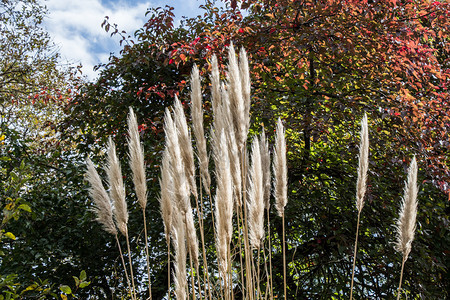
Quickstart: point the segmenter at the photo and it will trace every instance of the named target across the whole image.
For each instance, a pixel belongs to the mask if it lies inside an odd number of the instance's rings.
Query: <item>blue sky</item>
[[[49,14],[45,22],[45,26],[59,48],[63,62],[83,65],[82,71],[89,79],[93,79],[97,76],[93,69],[94,65],[107,62],[110,52],[118,53],[120,49],[118,37],[112,37],[101,28],[101,24],[105,16],[109,16],[110,23],[117,23],[120,29],[132,33],[146,22],[145,13],[148,8],[169,5],[174,6],[177,23],[184,16],[192,17],[202,12],[198,7],[203,4],[203,0],[88,0],[45,0],[44,4],[48,7]]]

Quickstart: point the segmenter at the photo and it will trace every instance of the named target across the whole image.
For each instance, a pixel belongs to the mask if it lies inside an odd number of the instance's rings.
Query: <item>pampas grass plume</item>
[[[220,135],[220,140],[216,142],[215,150],[216,174],[218,184],[215,199],[216,207],[215,211],[216,225],[216,236],[217,240],[216,242],[218,255],[223,274],[228,269],[227,263],[227,257],[229,250],[229,245],[231,241],[232,231],[233,201],[232,196],[233,192],[232,183],[232,178],[230,168],[230,163],[227,146],[226,137],[223,129]]]
[[[233,43],[231,43],[228,52],[229,58],[227,78],[227,85],[229,89],[230,105],[231,113],[232,111],[233,122],[239,147],[240,149],[243,146],[247,137],[247,130],[245,112],[245,105],[242,90],[242,86],[240,72],[234,48]]]
[[[186,262],[186,228],[181,213],[177,211],[174,211],[173,224],[172,222],[173,227],[171,231],[173,244],[175,251],[175,262],[174,266],[175,268],[174,275],[175,289],[176,299],[182,300],[186,299],[187,295],[187,285]]]
[[[368,165],[369,165],[368,161],[369,147],[368,126],[367,115],[365,114],[361,122],[360,143],[359,165],[358,170],[357,184],[356,203],[356,207],[360,213],[364,205],[364,197],[366,190],[367,177]]]
[[[274,179],[274,183],[275,205],[279,216],[282,217],[284,214],[284,209],[287,203],[287,173],[286,150],[286,145],[284,129],[280,117],[277,122],[276,131],[275,146],[273,167]]]
[[[399,218],[396,225],[397,233],[395,248],[398,251],[402,253],[406,260],[411,250],[411,245],[414,237],[416,226],[417,204],[418,206],[417,197],[418,190],[417,183],[417,173],[418,169],[416,159],[414,156],[409,168],[407,180],[405,184],[404,193]]]
[[[271,186],[270,159],[270,155],[268,142],[266,138],[264,127],[260,138],[260,149],[262,169],[263,174],[264,196],[264,203],[265,209],[269,209],[270,207],[270,194]]]
[[[108,160],[106,169],[110,191],[110,196],[113,201],[114,205],[114,215],[116,222],[117,226],[119,230],[123,235],[127,236],[127,229],[128,217],[127,204],[125,198],[125,188],[123,182],[122,174],[120,164],[116,154],[116,147],[110,136],[108,144]]]
[[[250,177],[249,200],[248,206],[249,216],[249,236],[252,247],[259,249],[261,245],[261,241],[264,235],[264,207],[265,209],[264,200],[264,190],[263,171],[261,161],[260,147],[258,137],[255,137],[252,146]]]
[[[206,191],[209,191],[211,182],[210,176],[208,170],[209,161],[207,152],[205,135],[203,125],[203,117],[202,98],[199,71],[196,65],[194,65],[191,75],[191,106],[191,112],[193,124],[193,129],[197,144],[198,155],[200,164],[200,170],[203,181],[203,185]]]
[[[95,207],[93,210],[97,216],[96,220],[102,225],[104,230],[113,235],[117,235],[117,230],[114,223],[113,218],[113,214],[110,199],[103,185],[100,177],[91,160],[88,158],[86,162],[87,166],[86,178],[90,184],[89,192],[90,198],[94,201]]]
[[[189,195],[189,185],[186,178],[184,163],[182,158],[178,136],[177,129],[174,122],[170,112],[166,107],[164,121],[165,125],[164,126],[166,145],[167,150],[168,148],[168,153],[171,166],[171,173],[170,177],[172,178],[174,189],[174,197],[176,205],[184,214],[190,208]]]
[[[192,144],[191,136],[189,132],[184,112],[182,105],[177,96],[175,96],[174,109],[174,120],[176,125],[178,136],[180,151],[181,155],[185,168],[186,175],[188,179],[190,189],[193,195],[197,198],[197,189],[195,181],[195,171],[194,158]]]
[[[211,60],[211,67],[212,69],[210,77],[211,83],[211,89],[212,102],[213,110],[214,114],[217,114],[218,108],[221,104],[220,80],[220,76],[217,58],[214,54]]]
[[[161,191],[159,200],[162,219],[163,219],[165,234],[168,240],[172,226],[172,210],[173,212],[172,202],[171,198],[173,197],[173,182],[171,176],[170,164],[168,151],[166,149],[163,154],[162,160],[161,169],[160,187]]]
[[[145,209],[147,202],[147,190],[145,170],[144,157],[144,151],[142,145],[141,145],[136,117],[131,107],[130,106],[130,110],[127,121],[128,121],[128,131],[129,161],[133,176],[133,180],[135,187],[136,195],[139,203],[142,209]]]
[[[245,49],[241,46],[239,57],[239,66],[242,88],[243,99],[244,105],[244,125],[245,127],[243,136],[247,136],[248,131],[250,124],[250,109],[251,101],[250,97],[251,89],[251,85],[249,67],[247,55]]]

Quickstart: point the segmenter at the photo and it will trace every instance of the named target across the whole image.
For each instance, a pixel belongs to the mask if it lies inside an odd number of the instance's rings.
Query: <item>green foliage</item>
[[[58,290],[54,283],[73,281],[71,274],[77,274],[80,269],[75,266],[56,276],[57,266],[67,265],[67,253],[55,255],[62,247],[66,252],[70,242],[62,243],[63,232],[67,235],[66,220],[75,212],[60,204],[58,212],[50,212],[57,199],[61,203],[72,200],[79,192],[71,194],[70,187],[83,181],[75,175],[77,155],[73,150],[70,142],[65,143],[60,140],[57,131],[56,124],[63,115],[61,104],[67,101],[73,87],[80,80],[69,68],[58,66],[58,53],[49,36],[42,26],[42,21],[47,12],[45,6],[38,1],[32,0],[9,0],[0,2],[0,85],[0,176],[0,271],[2,282],[0,293],[4,299],[21,299],[28,297],[43,299],[50,295],[56,297]],[[58,215],[57,223],[52,223],[51,214]]]
[[[73,276],[73,278],[75,282],[75,288],[73,291],[70,286],[66,285],[61,285],[59,288],[62,293],[60,297],[65,300],[71,298],[79,299],[76,295],[77,290],[81,288],[81,289],[85,288],[90,285],[90,281],[86,281],[87,277],[85,270],[81,271],[81,272],[79,277]]]
[[[364,229],[360,242],[356,274],[357,298],[385,298],[394,293],[398,279],[397,255],[390,245],[394,236],[392,226],[398,210],[406,167],[412,154],[416,153],[421,165],[419,202],[424,205],[418,216],[418,232],[410,262],[421,267],[406,270],[405,288],[415,297],[442,297],[440,290],[449,290],[446,282],[448,259],[444,247],[438,246],[448,244],[446,183],[448,176],[448,121],[448,111],[443,110],[448,100],[445,84],[448,74],[447,45],[448,35],[443,31],[448,4],[435,2],[431,4],[421,1],[409,3],[401,11],[394,2],[334,1],[242,1],[245,12],[231,6],[218,8],[210,1],[205,1],[204,15],[182,21],[184,27],[174,28],[170,7],[150,11],[148,23],[135,34],[136,42],[123,47],[124,59],[112,57],[103,74],[116,74],[121,84],[109,84],[108,80],[98,80],[97,91],[84,93],[71,108],[76,112],[69,120],[75,122],[99,115],[101,122],[96,124],[94,120],[86,131],[100,143],[112,132],[116,133],[116,143],[124,146],[126,103],[133,107],[143,124],[143,135],[151,179],[161,151],[161,108],[170,105],[174,90],[180,90],[180,99],[187,99],[184,88],[193,62],[198,64],[201,74],[207,79],[212,54],[217,54],[221,67],[226,63],[221,58],[231,40],[248,51],[252,71],[252,133],[257,134],[262,123],[268,132],[273,132],[273,120],[280,116],[286,123],[288,135],[290,198],[286,211],[288,247],[291,271],[289,275],[290,298],[313,298],[318,295],[327,298],[344,298],[349,294],[348,286],[356,220],[354,213],[358,120],[368,111],[371,138],[369,187],[361,225]],[[145,70],[147,60],[156,69],[175,72],[170,90],[146,77],[130,77],[125,74],[140,76],[133,68],[137,66]],[[271,212],[274,236],[271,244],[276,244],[281,234],[281,221]],[[206,83],[204,104],[207,114],[204,119],[209,125],[209,87]],[[275,289],[280,292],[282,282],[280,270],[275,267]],[[154,281],[163,283],[165,274],[159,271],[154,273]],[[155,105],[159,111],[144,113],[149,105]],[[275,266],[281,264],[280,253],[274,256]],[[163,250],[158,246],[153,249],[156,256]],[[152,241],[161,233],[154,229]],[[90,141],[86,138],[83,142],[87,150]],[[103,95],[107,95],[108,104],[104,105]],[[416,18],[419,11],[425,17]],[[429,51],[434,46],[438,52]]]
[[[203,6],[204,15],[184,20],[181,27],[175,28],[173,10],[169,7],[149,10],[147,23],[131,38],[125,37],[120,57],[112,55],[108,64],[100,66],[101,74],[97,82],[80,85],[73,99],[61,111],[60,104],[70,96],[78,80],[66,72],[55,72],[57,57],[47,35],[40,25],[46,12],[43,6],[36,0],[11,0],[0,3],[2,28],[0,48],[0,94],[1,244],[0,270],[3,297],[16,297],[30,286],[35,286],[33,293],[60,295],[60,284],[65,284],[82,298],[88,295],[99,298],[126,297],[114,242],[91,220],[95,217],[84,207],[91,207],[82,176],[85,154],[94,154],[93,161],[100,162],[107,136],[113,135],[117,145],[125,146],[125,119],[129,105],[136,111],[144,144],[149,182],[149,226],[153,295],[157,298],[166,294],[167,262],[157,201],[159,161],[163,147],[162,130],[164,107],[171,105],[175,94],[186,101],[189,90],[186,86],[192,65],[196,63],[204,77],[206,128],[211,121],[208,77],[211,54],[220,58],[231,40],[248,50],[252,75],[252,134],[258,134],[263,123],[272,142],[273,120],[280,116],[287,126],[289,167],[290,198],[286,211],[288,245],[290,298],[347,298],[355,227],[354,192],[357,161],[358,119],[368,111],[371,137],[369,187],[366,205],[362,213],[362,231],[357,259],[356,294],[361,298],[386,298],[393,294],[398,278],[398,256],[390,246],[394,236],[392,228],[400,200],[405,170],[412,152],[418,155],[420,179],[418,233],[406,273],[404,285],[411,297],[438,298],[447,296],[448,284],[448,197],[444,192],[448,183],[448,94],[445,89],[448,81],[448,33],[443,30],[448,24],[448,3],[417,1],[405,3],[401,9],[392,1],[241,1],[241,10],[228,0],[222,9],[207,0]],[[135,262],[143,258],[140,211],[130,195],[130,230],[137,238],[131,241]],[[275,291],[282,291],[281,256],[278,251],[274,258]],[[271,210],[273,244],[279,242],[281,222]],[[91,282],[87,290],[81,286],[82,274],[76,279],[70,276],[86,269]],[[212,240],[212,224],[205,224],[207,240]],[[145,273],[139,268],[135,270],[139,281],[145,282]],[[130,179],[125,177],[128,191],[132,190]],[[118,153],[125,160],[125,149],[121,148]],[[123,161],[124,173],[129,174],[128,165]],[[211,249],[207,257],[215,257]],[[49,278],[41,282],[36,277]]]

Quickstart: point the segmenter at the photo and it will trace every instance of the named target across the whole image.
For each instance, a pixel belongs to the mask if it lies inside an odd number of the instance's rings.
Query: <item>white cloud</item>
[[[103,21],[105,16],[109,16],[110,22],[118,24],[120,30],[124,30],[131,34],[146,22],[145,13],[147,8],[151,7],[152,3],[148,1],[132,4],[121,1],[111,4],[107,4],[98,0],[49,0],[45,2],[49,11],[49,15],[45,22],[45,26],[55,42],[59,47],[63,59],[76,64],[81,63],[83,66],[83,72],[90,79],[97,77],[92,67],[101,62],[106,62],[110,52],[118,52],[120,49],[117,38],[111,38],[109,34],[100,26]]]
[[[60,53],[63,59],[75,64],[83,64],[83,74],[87,75],[89,79],[94,79],[97,75],[92,68],[98,64],[107,62],[110,52],[118,53],[121,49],[118,37],[110,38],[110,33],[106,33],[104,29],[100,26],[107,15],[111,24],[116,23],[120,30],[124,30],[131,35],[147,21],[145,14],[148,8],[159,6],[163,7],[167,4],[175,7],[176,20],[174,24],[178,24],[182,16],[191,17],[203,12],[197,8],[204,0],[108,0],[46,0],[45,3],[49,11],[49,15],[45,21],[45,26],[55,42],[60,48]]]

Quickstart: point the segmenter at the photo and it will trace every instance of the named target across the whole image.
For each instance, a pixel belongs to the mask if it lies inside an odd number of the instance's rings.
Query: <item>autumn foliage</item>
[[[193,65],[197,65],[202,77],[206,128],[211,121],[210,75],[212,54],[217,55],[222,79],[227,61],[225,52],[232,41],[236,47],[244,46],[248,53],[252,84],[252,125],[250,135],[259,133],[262,124],[271,134],[276,119],[280,117],[286,125],[288,153],[289,203],[286,208],[287,255],[292,271],[288,276],[289,297],[312,298],[317,295],[329,298],[346,292],[351,264],[353,228],[357,228],[352,208],[356,169],[358,122],[367,112],[371,140],[369,178],[365,209],[360,218],[364,228],[358,248],[367,250],[358,254],[357,263],[371,272],[356,271],[355,280],[360,283],[354,294],[362,298],[383,298],[394,293],[397,267],[391,264],[396,253],[389,246],[394,235],[391,227],[399,204],[405,171],[415,154],[419,167],[419,181],[424,209],[418,211],[418,237],[411,257],[419,267],[404,274],[405,288],[414,296],[434,298],[449,286],[441,279],[447,276],[448,252],[445,248],[448,241],[448,222],[450,122],[449,99],[450,4],[445,1],[337,1],[251,0],[247,1],[226,1],[223,8],[217,8],[211,0],[202,5],[203,15],[183,20],[180,28],[174,25],[174,16],[172,7],[151,9],[147,12],[148,22],[131,37],[123,36],[121,56],[111,56],[109,63],[99,66],[101,74],[97,82],[84,86],[69,107],[71,117],[65,123],[83,130],[79,138],[79,148],[84,151],[94,143],[101,145],[108,135],[114,135],[118,145],[125,144],[125,117],[131,105],[142,122],[139,127],[147,150],[146,159],[150,173],[158,169],[162,150],[162,129],[164,108],[173,104],[174,94],[185,100],[189,91],[189,75]],[[274,285],[279,291],[282,287],[280,270],[274,267]],[[281,237],[281,221],[274,215],[273,231]],[[163,282],[162,267],[154,263],[154,277]],[[281,257],[274,256],[274,265],[281,264]],[[189,110],[189,101],[184,101],[184,108]],[[273,133],[268,140],[273,143]]]

